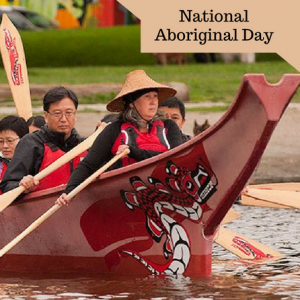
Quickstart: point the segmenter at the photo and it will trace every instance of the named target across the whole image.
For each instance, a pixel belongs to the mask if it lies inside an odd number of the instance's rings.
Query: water
[[[300,211],[289,209],[273,209],[235,205],[234,209],[242,214],[242,218],[226,226],[228,228],[247,236],[271,247],[284,254],[285,258],[275,261],[247,261],[239,259],[231,253],[217,245],[214,246],[213,257],[214,257],[212,269],[213,273],[211,278],[196,278],[181,276],[176,278],[172,277],[157,277],[103,276],[91,277],[87,275],[73,276],[61,276],[50,277],[45,274],[44,278],[31,275],[23,278],[17,275],[5,276],[0,274],[0,300],[16,299],[28,299],[38,300],[51,299],[72,299],[79,300],[90,299],[185,299],[300,299]]]

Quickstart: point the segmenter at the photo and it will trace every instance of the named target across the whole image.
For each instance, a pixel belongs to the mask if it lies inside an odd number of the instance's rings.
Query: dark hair
[[[28,126],[25,120],[21,117],[11,115],[4,118],[0,121],[0,132],[7,130],[11,130],[13,131],[21,138],[29,132]]]
[[[116,121],[117,120],[118,120],[119,115],[115,113],[108,113],[110,114],[106,114],[101,120],[101,122],[107,122],[105,123],[111,122],[111,123]]]
[[[64,99],[65,98],[70,98],[73,102],[75,106],[76,110],[78,106],[78,99],[76,94],[71,90],[67,88],[62,86],[58,86],[51,89],[46,93],[43,99],[43,109],[48,112],[49,108],[52,103],[55,103]]]
[[[39,128],[41,128],[44,124],[45,126],[45,120],[43,116],[34,116],[30,117],[27,121],[28,128],[31,125],[36,127]]]
[[[158,88],[148,88],[139,90],[136,91],[123,96],[123,100],[125,108],[128,107],[129,104],[132,103],[140,97],[145,94],[151,92],[159,92]]]
[[[165,106],[166,107],[173,108],[177,108],[179,109],[183,119],[185,119],[185,107],[183,102],[178,98],[174,96],[164,101],[159,103],[159,107]]]

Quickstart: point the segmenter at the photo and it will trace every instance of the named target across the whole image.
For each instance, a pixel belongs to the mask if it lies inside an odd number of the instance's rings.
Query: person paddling
[[[38,173],[67,152],[79,144],[83,139],[74,128],[76,120],[76,113],[78,105],[78,99],[76,95],[73,91],[62,86],[58,86],[48,91],[43,98],[44,115],[46,123],[40,130],[27,135],[21,140],[16,149],[14,157],[8,167],[0,186],[4,193],[21,185],[25,188],[24,193],[28,193],[34,190],[40,190],[64,184],[66,184],[72,171],[87,152],[85,152],[49,175],[39,182],[32,177]]]
[[[176,91],[172,88],[154,81],[142,70],[136,70],[127,74],[125,83],[119,94],[112,101],[107,104],[108,111],[113,112],[119,112],[118,120],[107,126],[102,133],[95,141],[88,154],[72,174],[64,193],[57,199],[56,203],[60,205],[67,205],[69,201],[66,197],[72,190],[98,169],[113,156],[120,153],[125,149],[130,149],[129,155],[120,160],[113,168],[117,168],[135,163],[162,153],[183,143],[180,131],[176,123],[169,119],[165,120],[163,114],[158,111],[158,103],[167,99],[175,95]]]
[[[172,119],[178,126],[181,132],[183,141],[184,143],[192,138],[188,135],[187,135],[182,132],[182,128],[186,121],[185,115],[186,115],[184,102],[178,98],[174,96],[164,101],[159,104],[159,110],[164,113],[166,118]]]
[[[28,129],[29,127],[29,132],[31,133],[37,130],[40,130],[45,124],[45,120],[44,116],[43,116],[37,115],[39,116],[34,116],[30,117],[27,121]]]
[[[21,117],[11,115],[4,118],[0,121],[0,148],[1,152],[0,159],[0,183],[4,175],[8,166],[14,155],[17,146],[19,142],[22,137],[29,133],[28,127],[25,120]]]

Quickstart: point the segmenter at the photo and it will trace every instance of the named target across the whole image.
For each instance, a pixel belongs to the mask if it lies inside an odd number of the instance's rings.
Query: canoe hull
[[[44,272],[87,272],[121,274],[181,274],[203,276],[210,276],[213,236],[224,217],[246,184],[256,167],[280,118],[299,85],[300,75],[287,75],[276,85],[268,84],[263,75],[246,75],[236,98],[232,105],[219,121],[202,134],[174,149],[152,158],[118,170],[107,172],[77,195],[71,205],[60,209],[32,233],[19,243],[1,259],[1,271]],[[1,212],[0,224],[1,232],[0,247],[3,247],[52,206],[64,187],[58,187],[51,189],[33,193]]]
[[[63,207],[1,259],[1,271],[32,272],[47,272],[51,273],[62,272],[81,272],[115,274],[165,274],[177,274],[179,270],[170,267],[174,255],[169,251],[164,251],[166,240],[164,234],[160,240],[157,237],[153,238],[147,229],[147,217],[142,209],[129,210],[115,185],[111,183],[111,178],[103,179],[93,183],[86,189],[84,193],[80,193],[69,207]],[[172,239],[177,241],[177,249],[186,253],[188,258],[182,258],[183,262],[175,265],[179,268],[185,268],[184,264],[187,259],[190,266],[187,274],[201,276],[209,276],[211,267],[212,240],[203,238],[203,227],[198,221],[192,222],[184,216],[173,213],[166,216],[175,228],[176,236]],[[5,210],[5,217],[1,217],[1,226],[4,230],[1,240],[1,248],[39,217],[42,213],[53,205],[62,188],[55,188],[35,193],[18,203]],[[122,184],[122,178],[117,181],[123,187],[133,188],[129,185],[127,174],[123,177],[127,183]],[[13,222],[13,227],[4,225]],[[101,192],[104,186],[106,192]]]

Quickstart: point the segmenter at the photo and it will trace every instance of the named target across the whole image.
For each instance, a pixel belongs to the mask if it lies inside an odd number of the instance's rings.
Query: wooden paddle
[[[216,235],[214,241],[224,248],[228,250],[239,257],[243,259],[256,259],[264,257],[271,258],[272,257],[281,257],[282,255],[276,251],[258,242],[245,237],[222,226],[221,226]],[[241,217],[241,214],[232,209],[230,209],[220,224],[224,225],[236,219]]]
[[[259,189],[251,188],[249,187],[247,192],[244,194],[247,196],[258,199],[268,202],[270,202],[293,208],[300,209],[300,192],[298,191],[289,191],[279,190]]]
[[[248,238],[240,234],[230,230],[222,226],[221,226],[216,234],[214,241],[223,247],[239,257],[243,259],[252,259],[275,258],[279,258],[284,256],[275,250],[258,242]]]
[[[233,221],[241,217],[241,214],[237,212],[231,208],[227,213],[221,223],[223,225],[224,225]]]
[[[300,191],[300,183],[298,182],[284,182],[280,183],[270,183],[262,184],[250,185],[251,188],[267,189],[272,190],[283,190],[296,191]]]
[[[72,159],[86,150],[91,147],[96,138],[105,127],[107,125],[104,123],[102,123],[95,132],[81,143],[65,154],[55,161],[50,165],[34,176],[34,180],[40,180],[59,168],[68,162]],[[23,193],[25,189],[22,185],[18,187],[1,195],[0,196],[0,212],[1,212],[14,201],[17,197]]]
[[[240,203],[243,205],[250,206],[254,206],[272,208],[278,208],[291,209],[291,207],[286,206],[270,202],[265,201],[260,199],[243,194],[242,193]]]
[[[295,207],[290,207],[288,206],[275,203],[262,200],[258,198],[255,198],[252,194],[251,196],[243,194],[242,193],[240,203],[244,205],[253,206],[265,207],[276,208],[281,208],[290,209]],[[250,188],[261,189],[270,190],[274,190],[295,191],[300,191],[300,183],[296,182],[290,182],[286,183],[271,183],[265,184],[251,185]]]
[[[0,29],[0,47],[3,63],[12,94],[13,98],[17,111],[18,115],[22,117],[27,121],[32,115],[32,110],[30,92],[28,76],[25,55],[21,38],[18,31],[9,19],[6,14],[3,14]]]
[[[20,234],[13,240],[5,246],[0,250],[0,257],[1,257],[11,249],[30,233],[43,223],[45,221],[62,206],[56,204],[53,206],[40,217],[30,225]],[[99,169],[79,185],[72,191],[67,195],[67,199],[69,200],[73,198],[74,197],[87,186],[105,171],[116,162],[116,161],[124,156],[129,154],[129,149],[125,149],[123,152],[117,155]]]

